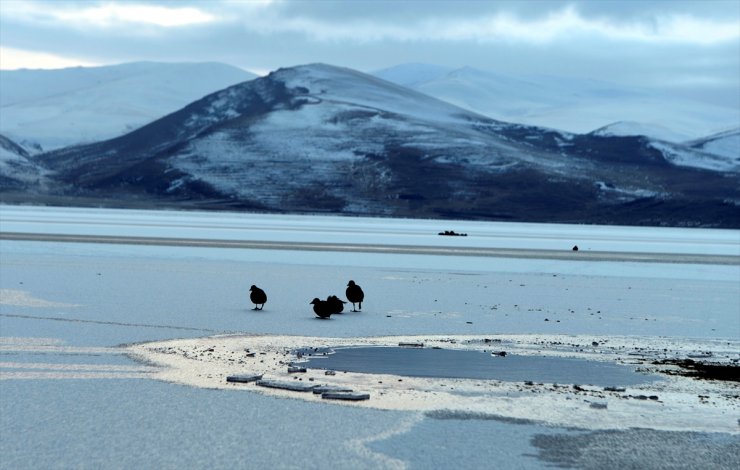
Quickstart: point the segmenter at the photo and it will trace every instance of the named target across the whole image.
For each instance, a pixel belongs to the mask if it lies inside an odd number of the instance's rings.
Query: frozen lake
[[[659,378],[637,373],[627,367],[614,364],[568,358],[506,355],[500,356],[490,353],[414,347],[347,347],[334,349],[327,355],[313,355],[303,366],[316,369],[363,372],[415,377],[465,378],[514,382],[523,382],[531,380],[553,383],[587,384],[616,387],[643,383]]]
[[[616,455],[624,465],[645,438],[639,431],[591,432],[467,415],[362,409],[264,396],[240,391],[200,389],[150,380],[151,367],[124,357],[120,344],[235,333],[343,337],[399,335],[542,334],[658,337],[740,341],[740,231],[369,219],[332,217],[37,208],[0,206],[0,358],[0,468],[198,467],[365,468],[427,468],[441,465],[540,468],[556,463],[579,467],[606,465]],[[697,433],[654,431],[655,446],[642,455],[657,468],[670,462],[697,463],[711,455],[719,469],[737,464],[738,435]],[[348,279],[357,281],[367,294],[362,313],[317,322],[308,303],[312,298],[343,294]],[[138,237],[137,245],[125,240],[70,242],[22,240],[16,235]],[[280,246],[185,246],[176,240],[259,242],[281,242]],[[576,459],[570,446],[597,448],[608,439],[622,446],[608,455],[596,452]],[[264,311],[254,312],[248,298],[249,285],[257,284],[269,293]],[[693,449],[673,461],[658,458],[663,447]],[[584,259],[576,256],[593,252],[622,253],[624,257]],[[465,237],[439,237],[442,230],[469,234]],[[168,242],[154,246],[145,240],[165,238]],[[661,255],[647,261],[633,254]],[[498,446],[489,445],[495,434]]]

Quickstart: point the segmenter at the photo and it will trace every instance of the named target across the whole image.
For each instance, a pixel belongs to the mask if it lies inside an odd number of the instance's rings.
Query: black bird
[[[329,319],[332,313],[333,313],[331,304],[327,301],[323,301],[315,297],[312,302],[309,303],[313,305],[313,310],[317,316],[323,319]]]
[[[359,304],[360,311],[362,306],[362,302],[364,299],[364,293],[359,285],[356,285],[354,281],[350,280],[347,286],[346,292],[346,296],[349,301],[353,304],[353,312],[359,311],[355,309],[355,303]]]
[[[333,295],[328,297],[326,301],[330,306],[333,314],[338,314],[343,312],[345,302],[340,299],[336,296]]]
[[[250,300],[255,304],[255,308],[252,310],[262,310],[267,300],[267,296],[265,292],[261,289],[254,285],[250,286]],[[257,306],[262,304],[262,307]]]

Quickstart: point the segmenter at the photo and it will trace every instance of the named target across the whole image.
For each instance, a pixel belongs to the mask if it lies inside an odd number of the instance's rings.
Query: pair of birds
[[[341,313],[343,311],[345,302],[333,295],[328,297],[325,301],[315,298],[309,303],[313,305],[313,309],[317,316],[321,318],[328,318],[333,314]],[[353,312],[357,312],[355,306],[356,302],[361,310],[364,293],[360,286],[356,284],[352,279],[348,283],[345,293],[348,300],[353,306]],[[250,299],[255,305],[254,310],[262,310],[267,300],[267,295],[263,290],[253,284],[250,288]]]
[[[325,301],[315,298],[309,303],[313,305],[313,309],[318,318],[327,319],[333,314],[341,313],[343,311],[345,302],[340,299],[336,296],[333,295],[328,297]],[[364,293],[360,286],[356,284],[352,279],[348,283],[345,293],[348,300],[353,306],[353,312],[357,312],[355,305],[357,303],[360,310],[364,299]]]

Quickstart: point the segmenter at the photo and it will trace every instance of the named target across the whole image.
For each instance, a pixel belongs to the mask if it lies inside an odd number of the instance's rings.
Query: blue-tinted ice
[[[657,378],[637,372],[632,367],[609,363],[569,358],[538,356],[494,355],[485,352],[444,349],[389,347],[352,347],[348,348],[338,348],[331,354],[310,357],[306,366],[310,368],[327,369],[341,371],[421,377],[452,378],[511,381],[531,381],[545,383],[576,384],[603,386],[625,386],[649,382]]]

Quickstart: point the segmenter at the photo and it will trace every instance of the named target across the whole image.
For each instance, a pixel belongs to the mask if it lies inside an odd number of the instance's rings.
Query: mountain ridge
[[[142,204],[299,213],[338,213],[360,215],[615,224],[738,227],[738,174],[676,165],[670,152],[680,152],[688,158],[702,158],[703,152],[638,136],[601,136],[571,133],[498,121],[351,69],[318,64],[279,69],[271,74],[215,92],[129,134],[111,140],[35,155],[32,160],[53,175],[55,186],[38,196],[100,201],[120,197],[118,204]]]
[[[655,91],[605,82],[567,77],[520,75],[481,70],[471,67],[448,68],[425,64],[414,63],[399,65],[373,72],[378,76],[496,119],[576,133],[589,133],[618,121],[629,121],[638,123],[646,129],[661,127],[668,129],[674,138],[665,139],[666,133],[648,135],[677,143],[710,135],[727,126],[736,126],[740,118],[740,113],[737,109],[705,104],[664,94],[657,96]]]

